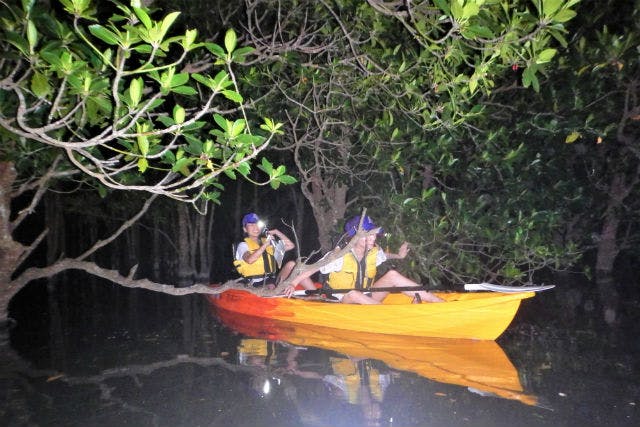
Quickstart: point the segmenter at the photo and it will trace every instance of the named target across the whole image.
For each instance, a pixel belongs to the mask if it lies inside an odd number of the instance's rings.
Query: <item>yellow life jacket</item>
[[[365,289],[371,286],[375,278],[377,270],[376,262],[379,249],[378,247],[374,247],[368,251],[364,259],[364,268],[358,261],[353,253],[346,254],[343,258],[343,265],[340,271],[330,273],[327,280],[329,286],[335,289]]]
[[[268,245],[261,258],[250,264],[241,259],[242,260],[235,260],[234,263],[238,272],[245,278],[258,278],[263,277],[266,275],[270,275],[276,272],[276,261],[274,255],[274,248],[272,245]],[[248,251],[252,253],[259,249],[261,245],[265,242],[265,239],[261,239],[261,244],[259,244],[250,238],[245,238],[244,241],[248,246]]]
[[[361,373],[358,365],[366,361],[355,362],[351,359],[330,357],[330,361],[333,372],[336,376],[344,381],[339,384],[344,385],[344,396],[349,403],[354,404],[358,404],[363,400],[362,391],[362,387],[365,385],[372,398],[379,402],[382,401],[384,394],[384,386],[383,386],[380,372],[364,363],[361,367],[367,371]],[[364,373],[367,377],[366,382],[362,375]]]

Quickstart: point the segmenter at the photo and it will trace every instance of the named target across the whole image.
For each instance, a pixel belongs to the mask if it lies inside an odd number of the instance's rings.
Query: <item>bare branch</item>
[[[65,258],[46,267],[33,267],[26,270],[18,277],[10,283],[10,286],[18,289],[25,285],[32,280],[51,277],[61,272],[68,270],[80,270],[90,274],[96,277],[102,278],[125,287],[132,288],[138,288],[177,296],[197,293],[198,294],[217,294],[229,289],[246,289],[237,281],[229,281],[219,286],[212,287],[208,284],[197,283],[187,287],[176,287],[172,285],[159,283],[146,279],[134,279],[131,277],[122,275],[119,271],[101,267],[92,262],[76,260],[78,259]],[[252,289],[246,288],[247,291],[252,292]]]
[[[126,230],[136,223],[147,211],[152,202],[159,196],[156,194],[154,194],[146,200],[144,204],[138,212],[132,217],[128,220],[123,223],[109,238],[98,241],[90,248],[81,255],[76,258],[79,260],[83,260],[94,253],[101,248],[107,245],[113,241],[118,237]]]
[[[35,208],[39,203],[43,195],[45,194],[48,187],[48,181],[57,174],[56,170],[62,158],[59,154],[55,159],[52,164],[44,175],[34,183],[37,190],[35,194],[31,199],[29,206],[19,212],[16,218],[11,223],[11,228],[14,229],[29,215],[33,212]]]

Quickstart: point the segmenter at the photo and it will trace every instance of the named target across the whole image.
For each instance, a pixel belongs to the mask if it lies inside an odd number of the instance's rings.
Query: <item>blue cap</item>
[[[247,213],[242,219],[242,225],[244,228],[247,224],[252,223],[258,223],[260,220],[257,214],[253,213]]]
[[[355,216],[346,222],[344,229],[348,236],[353,237],[356,233],[358,229],[360,222],[360,216]],[[370,231],[378,227],[376,225],[369,216],[365,216],[362,222],[362,229],[365,231]],[[382,229],[379,231],[382,232]]]

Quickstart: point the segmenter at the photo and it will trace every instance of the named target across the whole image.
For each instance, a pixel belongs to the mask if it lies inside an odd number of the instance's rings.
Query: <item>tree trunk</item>
[[[192,240],[193,230],[188,206],[181,204],[177,207],[178,219],[177,235],[176,237],[178,253],[177,279],[178,285],[185,286],[193,281],[195,272]]]
[[[311,183],[302,183],[302,192],[310,203],[318,228],[318,238],[321,250],[324,253],[328,252],[333,249],[333,243],[331,237],[335,231],[339,220],[343,219],[347,208],[347,196],[348,186],[341,184],[324,182],[319,174],[312,175]]]
[[[619,298],[613,273],[615,260],[620,250],[617,237],[620,220],[619,216],[622,203],[624,199],[629,193],[629,189],[625,187],[625,176],[621,173],[616,173],[613,178],[609,190],[609,196],[608,205],[604,215],[603,224],[597,245],[596,266],[596,283],[602,305],[604,320],[608,325],[613,326],[617,323],[619,304]]]
[[[11,276],[17,267],[20,257],[23,253],[25,248],[13,239],[13,226],[11,223],[11,210],[12,190],[17,174],[13,163],[9,162],[0,162],[0,323],[4,323],[7,319],[8,315],[8,308],[10,300],[21,288],[11,283]]]
[[[205,216],[193,211],[192,215],[196,215],[195,219],[196,225],[195,242],[195,246],[194,250],[197,250],[197,264],[196,281],[201,282],[208,282],[211,276],[212,248],[211,239],[212,241],[212,229],[214,217],[214,209],[212,205]]]
[[[295,243],[300,246],[296,248],[296,258],[298,254],[307,254],[318,248],[318,242],[313,242],[309,241],[309,237],[313,233],[307,229],[310,222],[308,217],[305,213],[305,202],[306,198],[297,191],[294,186],[289,186],[289,196],[293,202],[295,212],[294,217],[296,221],[292,224],[296,233],[297,242]]]
[[[596,269],[596,282],[602,306],[604,318],[606,323],[611,326],[615,325],[617,321],[617,315],[619,303],[619,298],[613,273],[615,260],[619,252],[616,236],[618,231],[619,221],[609,210],[604,218],[604,222],[597,246]]]
[[[161,259],[168,255],[166,250],[164,249],[165,245],[161,243],[164,236],[160,232],[160,220],[158,216],[154,216],[153,221],[152,248],[153,246],[154,250],[151,262],[152,266],[152,276],[155,280],[159,280],[160,277],[162,277]]]

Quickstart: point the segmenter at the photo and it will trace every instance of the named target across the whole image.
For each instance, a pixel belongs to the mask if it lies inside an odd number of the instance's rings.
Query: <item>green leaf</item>
[[[144,87],[142,78],[136,78],[131,81],[129,92],[132,104],[131,107],[136,107],[140,102],[142,94]]]
[[[581,134],[579,132],[575,131],[574,131],[566,137],[565,142],[565,143],[570,144],[574,142],[579,138],[581,137]]]
[[[547,17],[551,17],[560,7],[563,4],[564,0],[543,0],[542,2],[543,10],[543,14]]]
[[[214,87],[211,88],[215,90],[215,91],[219,91],[228,87],[233,84],[233,82],[229,77],[228,73],[224,70],[220,71],[220,73],[219,71],[213,79]]]
[[[250,164],[247,162],[243,162],[239,164],[236,169],[238,172],[244,176],[246,176],[250,173],[251,169]]]
[[[151,19],[144,9],[143,9],[139,7],[133,7],[134,12],[136,15],[140,20],[145,27],[146,29],[150,29],[152,25]]]
[[[198,93],[195,89],[190,86],[186,86],[173,87],[171,88],[171,92],[172,92],[187,96],[191,96],[196,94]]]
[[[264,123],[259,127],[262,129],[269,132],[270,133],[276,133],[280,134],[284,133],[279,129],[284,125],[281,123],[277,123],[268,118],[264,118]]]
[[[186,115],[185,109],[181,106],[177,104],[174,106],[173,113],[173,117],[176,123],[180,124],[184,123]]]
[[[98,184],[98,192],[99,196],[103,199],[107,196],[108,192],[106,187],[104,185],[100,184]]]
[[[479,7],[476,3],[470,2],[466,4],[465,4],[463,8],[463,13],[462,18],[464,19],[468,19],[474,16],[478,15],[479,11],[480,11]]]
[[[549,33],[560,43],[562,47],[567,47],[568,43],[566,39],[560,32],[553,29],[549,29]]]
[[[478,85],[478,80],[476,74],[474,74],[469,80],[469,84],[468,84],[471,94],[475,93],[476,90]]]
[[[187,73],[179,73],[172,76],[170,82],[170,86],[174,87],[181,86],[187,83],[189,79],[189,74]]]
[[[234,138],[241,134],[245,128],[246,124],[244,120],[240,119],[235,121],[229,130],[229,135],[230,133],[231,138]]]
[[[233,52],[235,50],[237,42],[237,37],[235,31],[232,29],[228,29],[225,35],[224,43],[226,49],[229,54]]]
[[[101,25],[97,24],[89,25],[89,31],[96,37],[100,39],[106,43],[110,45],[118,45],[120,41],[119,37],[114,33]]]
[[[148,160],[145,158],[139,158],[137,164],[139,172],[143,173],[147,170],[148,166]]]
[[[167,15],[162,21],[161,23],[160,34],[159,33],[160,38],[158,41],[162,40],[165,36],[171,26],[180,14],[180,12],[175,11],[177,12],[172,12]]]
[[[33,52],[37,44],[38,40],[38,33],[35,25],[33,21],[29,19],[27,26],[27,39],[29,44],[30,52]]]
[[[35,72],[32,77],[31,82],[31,89],[36,96],[40,98],[43,98],[47,96],[51,93],[52,89],[46,76],[39,72]]]
[[[183,46],[185,50],[188,50],[192,48],[197,36],[197,30],[195,29],[190,29],[186,30],[185,35],[183,41]]]
[[[259,145],[263,142],[265,138],[262,136],[258,135],[254,135],[247,133],[242,133],[236,137],[236,140],[240,143],[248,145]]]
[[[146,156],[148,154],[149,150],[149,143],[148,138],[144,135],[139,135],[138,134],[137,139],[138,148],[142,156]]]
[[[462,2],[457,0],[452,0],[450,4],[451,8],[451,14],[455,20],[459,20],[462,18],[464,11],[462,4]]]
[[[233,61],[241,63],[245,61],[247,55],[255,51],[256,50],[252,47],[244,47],[237,49],[233,52],[232,57]]]
[[[4,35],[8,42],[20,50],[21,53],[26,56],[29,56],[28,42],[16,32],[8,32]]]
[[[553,21],[563,23],[568,21],[572,19],[576,16],[576,12],[572,10],[564,9],[566,10],[562,10],[553,17]]]
[[[262,170],[269,175],[272,175],[273,171],[273,164],[263,157],[261,161],[261,165],[258,167]]]
[[[226,98],[239,104],[243,104],[243,98],[238,92],[229,90],[223,90],[222,93]]]
[[[531,86],[533,73],[531,69],[532,68],[527,68],[523,71],[522,78],[522,83],[525,88],[527,88]]]
[[[537,92],[541,91],[540,90],[540,84],[538,79],[535,73],[532,73],[531,78],[531,84],[533,89]]]
[[[447,15],[451,15],[451,11],[448,0],[434,0],[434,4]]]
[[[189,170],[188,168],[192,162],[192,159],[184,157],[180,159],[173,165],[172,170],[174,172],[178,172],[184,175],[189,175]]]
[[[220,59],[225,59],[226,56],[224,51],[223,48],[218,45],[214,43],[205,43],[205,47],[215,56]]]
[[[159,116],[156,120],[163,124],[165,127],[169,127],[174,125],[175,123],[174,119],[170,117],[166,116]]]
[[[215,87],[213,80],[210,77],[201,75],[201,74],[196,73],[191,75],[193,79],[209,88],[213,90]]]
[[[490,39],[495,37],[495,34],[488,28],[484,26],[478,25],[471,25],[467,27],[466,28],[465,33],[469,33],[473,36],[477,36]]]
[[[216,113],[215,115],[214,113],[214,120],[218,125],[218,126],[226,132],[230,131],[229,130],[229,126],[232,124],[222,116],[221,115]]]
[[[150,54],[153,50],[152,46],[147,44],[141,44],[143,45],[138,45],[133,48],[134,51],[138,53],[145,54]]]
[[[547,63],[548,62],[554,57],[558,50],[551,48],[544,50],[538,54],[536,61],[537,64]]]
[[[278,178],[281,183],[284,184],[288,185],[297,183],[298,182],[296,178],[292,176],[288,175],[283,175]]]

